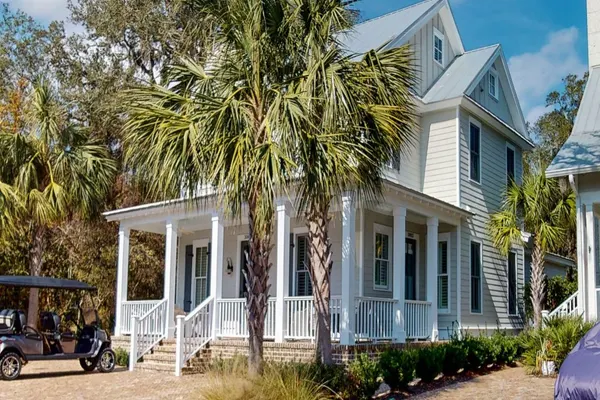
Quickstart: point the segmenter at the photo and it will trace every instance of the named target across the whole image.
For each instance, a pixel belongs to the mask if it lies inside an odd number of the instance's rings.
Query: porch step
[[[142,361],[136,364],[136,369],[142,371],[148,371],[171,374],[175,372],[176,356],[176,340],[175,339],[164,340],[158,345],[153,348],[149,353],[145,354]],[[186,375],[204,373],[210,361],[210,349],[206,348],[201,350],[197,355],[186,363],[187,364],[182,370],[182,374]]]

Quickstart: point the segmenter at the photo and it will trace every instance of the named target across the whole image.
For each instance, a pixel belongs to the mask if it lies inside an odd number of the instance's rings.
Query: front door
[[[405,264],[406,272],[405,277],[405,300],[416,300],[416,265],[417,247],[417,243],[415,239],[406,238],[406,242],[405,251],[406,251]]]
[[[247,282],[246,278],[248,258],[249,254],[249,241],[245,240],[241,242],[239,258],[240,271],[239,282],[239,298],[246,298],[247,292]]]
[[[194,308],[202,303],[209,295],[210,258],[210,244],[207,242],[194,244],[194,277],[193,281],[194,303]]]

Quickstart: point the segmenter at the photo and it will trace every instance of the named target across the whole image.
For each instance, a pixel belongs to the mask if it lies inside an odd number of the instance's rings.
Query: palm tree
[[[531,269],[531,297],[534,313],[534,325],[541,326],[542,312],[545,296],[545,284],[544,261],[546,253],[556,251],[568,240],[568,235],[576,221],[576,211],[575,194],[558,180],[546,178],[544,173],[526,175],[521,185],[513,182],[507,187],[501,210],[490,217],[489,230],[495,247],[500,251],[502,255],[506,256],[514,244],[523,244],[522,231],[531,232],[533,245]]]
[[[296,47],[293,31],[294,2],[275,0],[189,0],[189,5],[199,16],[199,23],[212,27],[211,50],[199,53],[209,55],[195,60],[184,59],[166,70],[164,85],[130,91],[127,96],[132,105],[125,139],[126,163],[150,183],[152,193],[168,199],[180,195],[183,187],[186,199],[195,200],[198,186],[212,188],[219,203],[230,218],[241,219],[246,204],[249,227],[249,249],[247,268],[247,313],[249,336],[249,371],[253,376],[262,372],[264,326],[268,298],[269,254],[272,248],[272,234],[274,226],[275,199],[285,187],[290,172],[296,168],[289,148],[294,141],[292,128],[303,119],[302,96],[295,91]]]
[[[320,361],[326,364],[333,363],[330,333],[330,277],[332,266],[332,256],[329,233],[330,207],[345,191],[354,191],[360,202],[372,203],[378,200],[383,190],[382,172],[391,160],[407,150],[415,138],[416,124],[413,101],[409,90],[415,82],[415,73],[411,50],[408,46],[381,52],[371,51],[357,61],[355,55],[348,54],[338,42],[341,32],[352,27],[354,14],[343,0],[325,1],[307,0],[309,12],[304,14],[306,45],[304,59],[306,71],[297,89],[311,99],[307,106],[305,123],[298,132],[297,159],[301,173],[298,183],[298,208],[304,211],[308,227],[309,253],[314,302],[317,312],[317,339]]]
[[[101,143],[90,138],[85,129],[70,122],[69,116],[53,93],[47,81],[39,80],[34,85],[26,106],[25,122],[18,131],[0,130],[0,157],[3,161],[0,165],[0,222],[14,229],[18,226],[26,228],[31,238],[29,257],[30,275],[39,276],[42,271],[44,250],[48,231],[52,226],[77,213],[83,216],[91,216],[97,212],[109,190],[116,172],[116,164],[110,157],[108,150]],[[37,326],[39,297],[37,289],[31,289],[28,312],[28,325]],[[4,234],[11,234],[11,229],[3,230]]]

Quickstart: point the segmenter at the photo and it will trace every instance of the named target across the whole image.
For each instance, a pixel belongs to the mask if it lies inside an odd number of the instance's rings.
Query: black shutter
[[[193,250],[193,245],[188,245],[185,249],[185,263],[184,296],[184,311],[187,312],[191,311],[191,306],[192,302],[191,295],[192,286]]]
[[[209,241],[207,248],[207,297],[210,297],[211,293],[211,244]]]

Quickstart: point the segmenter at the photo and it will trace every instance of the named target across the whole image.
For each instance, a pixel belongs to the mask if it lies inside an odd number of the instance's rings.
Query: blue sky
[[[585,0],[450,0],[454,15],[466,49],[469,50],[497,43],[502,43],[526,118],[531,121],[544,112],[545,97],[548,92],[561,86],[561,79],[569,73],[581,74],[587,70],[587,45]],[[67,0],[2,0],[9,2],[13,7],[23,9],[41,22],[45,22],[55,19],[64,19],[69,15],[66,6]],[[418,0],[362,0],[356,6],[361,12],[361,19],[371,18],[418,2]]]

